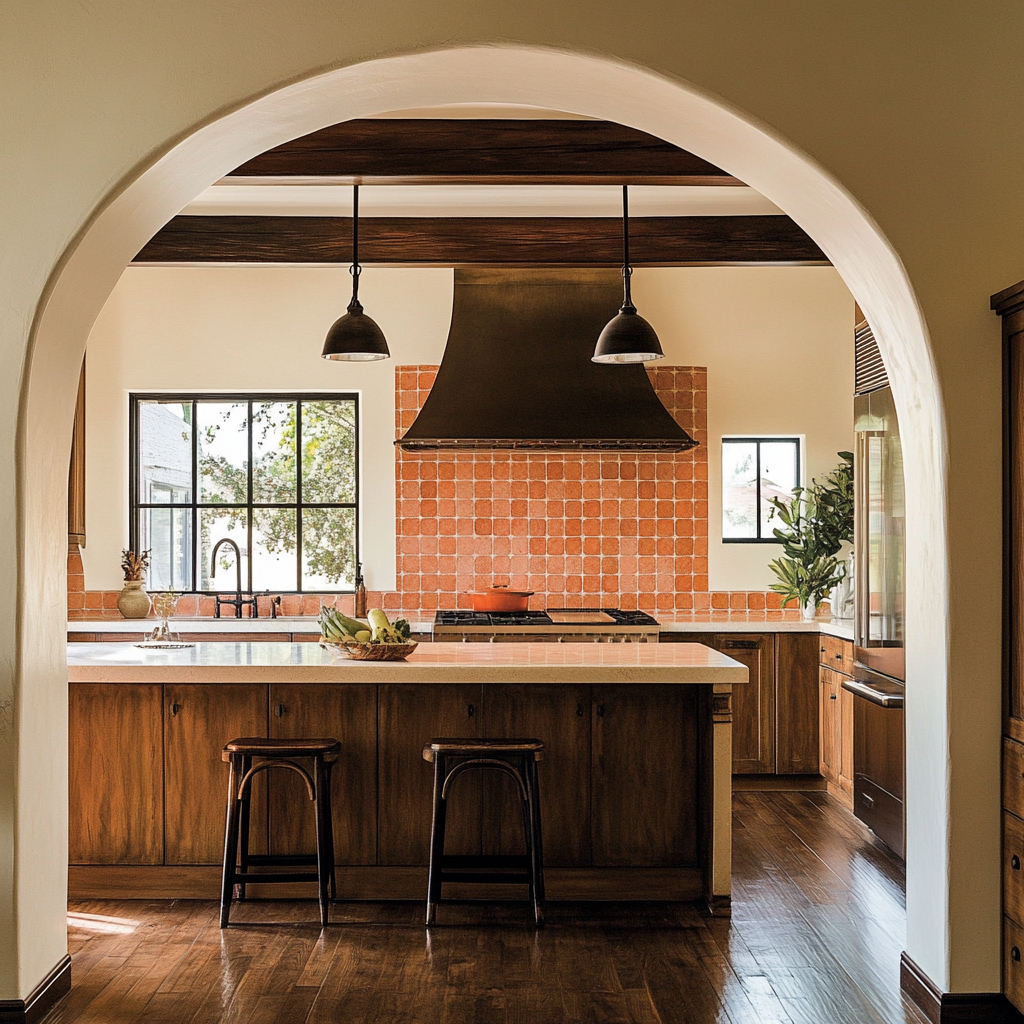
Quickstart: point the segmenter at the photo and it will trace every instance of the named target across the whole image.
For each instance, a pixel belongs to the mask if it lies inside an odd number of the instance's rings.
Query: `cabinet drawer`
[[[1003,918],[1003,990],[1010,1002],[1019,1010],[1024,1010],[1024,937],[1024,930],[1008,917]]]
[[[1002,867],[1003,879],[1003,907],[1004,913],[1019,923],[1024,923],[1024,821],[1005,811],[1003,811],[1003,863]]]
[[[820,635],[819,654],[821,664],[844,674],[852,676],[854,667],[853,660],[853,644],[849,641],[834,637]]]
[[[1003,807],[1024,820],[1024,745],[1004,737],[1002,769],[1002,791]]]

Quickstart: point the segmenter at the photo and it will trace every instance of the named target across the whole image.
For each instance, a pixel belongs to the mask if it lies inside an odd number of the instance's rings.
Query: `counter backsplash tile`
[[[396,452],[396,592],[367,594],[369,605],[394,610],[418,609],[429,619],[437,608],[469,607],[467,593],[499,583],[534,591],[530,608],[598,606],[645,610],[664,617],[759,621],[799,618],[798,608],[781,609],[781,596],[768,592],[709,592],[708,582],[707,370],[702,367],[670,366],[648,370],[659,397],[676,420],[700,445],[684,453],[525,452]],[[68,618],[118,618],[117,591],[85,591],[81,558],[76,545],[70,545],[68,563]],[[398,437],[412,424],[433,384],[437,366],[396,366],[396,430]],[[316,615],[322,600],[352,614],[351,595],[283,595],[281,615]],[[214,598],[189,595],[179,600],[178,615],[213,616]]]

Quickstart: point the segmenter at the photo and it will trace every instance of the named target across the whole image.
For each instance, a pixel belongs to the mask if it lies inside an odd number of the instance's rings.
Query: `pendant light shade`
[[[390,354],[383,332],[372,318],[366,315],[358,299],[358,287],[361,270],[358,260],[358,184],[354,188],[353,213],[353,263],[350,269],[353,283],[352,298],[346,313],[333,324],[327,335],[322,354],[325,359],[352,361],[368,361],[389,358]]]
[[[624,363],[647,362],[663,358],[663,352],[657,334],[648,322],[638,314],[631,300],[630,280],[632,272],[629,261],[628,186],[623,185],[623,240],[624,258],[623,265],[624,301],[618,313],[604,328],[599,336],[592,360],[599,363]]]

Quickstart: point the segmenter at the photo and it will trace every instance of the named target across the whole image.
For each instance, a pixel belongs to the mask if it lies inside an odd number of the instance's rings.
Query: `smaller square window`
[[[790,498],[800,483],[800,439],[793,437],[727,437],[722,439],[722,538],[724,543],[779,543],[774,536],[773,508],[768,501],[772,498]]]

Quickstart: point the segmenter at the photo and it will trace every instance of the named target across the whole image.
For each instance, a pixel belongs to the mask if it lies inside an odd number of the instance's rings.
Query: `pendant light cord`
[[[352,254],[353,262],[350,268],[350,273],[352,277],[353,287],[350,309],[354,307],[361,308],[358,300],[358,287],[361,270],[358,258],[358,220],[359,186],[354,184],[353,201],[352,246]]]
[[[632,272],[629,255],[628,185],[622,185],[623,201],[623,258],[624,302],[621,310],[631,309],[636,312],[631,300],[631,284],[630,280]]]

